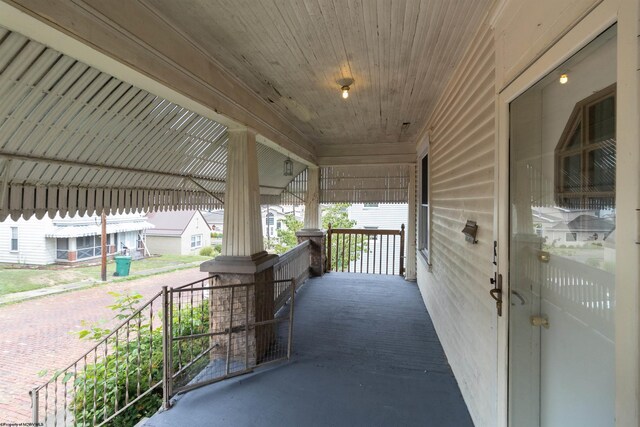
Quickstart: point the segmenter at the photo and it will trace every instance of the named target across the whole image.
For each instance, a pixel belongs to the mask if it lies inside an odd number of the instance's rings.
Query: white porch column
[[[260,205],[260,192],[258,176],[258,168],[255,132],[245,129],[227,131],[229,135],[227,165],[227,173],[224,210],[224,230],[222,246],[222,256],[251,256],[264,251]]]
[[[317,230],[321,229],[321,221],[319,197],[320,187],[320,182],[319,167],[315,166],[309,166],[308,171],[307,194],[305,205],[304,230]]]
[[[417,187],[416,182],[416,165],[409,165],[408,206],[408,221],[406,239],[406,266],[405,279],[409,281],[415,281],[417,277],[416,268],[417,270],[416,261],[416,228],[417,209],[416,198],[416,191]]]
[[[236,326],[237,331],[231,334],[231,340],[220,338],[219,334],[227,331],[231,314],[228,307],[233,307],[234,318],[246,319],[250,322],[261,322],[274,319],[274,275],[273,266],[279,258],[264,251],[261,219],[256,138],[254,131],[243,129],[229,129],[226,187],[224,205],[224,222],[222,254],[214,259],[201,264],[200,270],[210,274],[212,289],[209,294],[210,318],[210,332],[217,334],[211,337],[211,345],[216,347],[210,354],[211,361],[227,360],[249,369],[267,354],[275,336],[274,325],[257,326],[251,330],[240,319]],[[231,284],[249,284],[245,287],[236,288],[240,295],[233,300],[228,288],[214,289]]]
[[[320,228],[322,227],[320,206],[319,200],[320,186],[320,171],[318,166],[309,166],[308,171],[307,194],[305,205],[305,209],[304,228],[296,233],[297,238],[299,243],[308,240],[310,241],[310,271],[313,276],[320,276],[324,274],[326,257],[325,248],[325,232]]]

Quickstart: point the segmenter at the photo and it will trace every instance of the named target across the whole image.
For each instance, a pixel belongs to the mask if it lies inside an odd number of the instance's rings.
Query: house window
[[[276,226],[279,231],[282,227],[282,221],[277,221],[277,226]]]
[[[268,213],[266,216],[266,224],[267,226],[271,226],[274,225],[274,214],[272,213]]]
[[[573,242],[577,241],[577,233],[575,232],[567,232],[565,238],[567,242]]]
[[[85,236],[76,238],[77,252],[77,259],[84,259],[89,258],[96,257],[101,255],[101,236],[97,235],[98,236]]]
[[[200,234],[196,235],[192,235],[191,238],[191,249],[193,249],[198,248],[202,246],[202,235]]]
[[[56,241],[56,259],[64,260],[68,260],[68,256],[69,240],[68,238],[57,238]]]
[[[569,209],[603,209],[615,205],[616,149],[615,120],[615,84],[577,103],[566,125],[555,151],[556,170],[555,183],[555,195],[558,206]]]
[[[18,251],[18,227],[11,227],[11,239],[10,250],[13,251]]]
[[[421,159],[420,170],[420,181],[421,185],[419,211],[418,216],[419,225],[418,248],[428,259],[429,251],[429,190],[428,167],[428,154]]]

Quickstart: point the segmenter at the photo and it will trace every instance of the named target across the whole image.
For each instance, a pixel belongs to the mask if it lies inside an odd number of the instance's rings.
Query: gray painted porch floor
[[[206,426],[450,426],[461,427],[473,425],[456,382],[415,283],[409,283],[396,276],[378,276],[341,273],[330,273],[321,278],[310,279],[299,291],[296,298],[293,350],[291,361],[259,369],[252,373],[198,389],[180,396],[170,410],[154,415],[145,425],[149,427]]]

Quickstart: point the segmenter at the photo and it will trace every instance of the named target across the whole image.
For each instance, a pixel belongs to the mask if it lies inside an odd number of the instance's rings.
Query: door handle
[[[494,273],[494,277],[490,279],[490,283],[495,287],[489,291],[490,295],[496,302],[496,307],[498,316],[502,316],[502,304],[503,300],[502,295],[502,275],[500,274]]]
[[[525,305],[526,301],[525,300],[520,293],[512,289],[511,294],[520,300],[520,305]],[[515,306],[515,303],[510,304]]]

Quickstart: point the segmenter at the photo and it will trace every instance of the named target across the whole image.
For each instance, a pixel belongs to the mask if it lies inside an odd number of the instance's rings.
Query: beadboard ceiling
[[[414,142],[434,107],[456,64],[491,4],[492,0],[303,0],[293,1],[271,0],[139,0],[146,6],[256,93],[315,144],[318,150],[334,145]],[[348,76],[355,80],[347,100],[341,98],[338,80]]]
[[[41,39],[44,28],[29,23],[27,27],[36,39],[64,53],[97,66],[104,71],[185,107],[201,111],[207,117],[225,125],[250,127],[270,146],[305,163],[323,166],[371,164],[405,164],[414,162],[416,142],[460,59],[495,0],[110,0],[78,0],[59,2],[36,0],[0,0],[16,7],[50,26],[61,30],[95,51],[77,48],[57,36]],[[341,99],[339,79],[355,78],[348,100]],[[0,19],[10,29],[20,32],[25,26],[14,27],[13,21],[23,18],[4,7],[14,18]],[[118,63],[105,60],[102,54]]]

